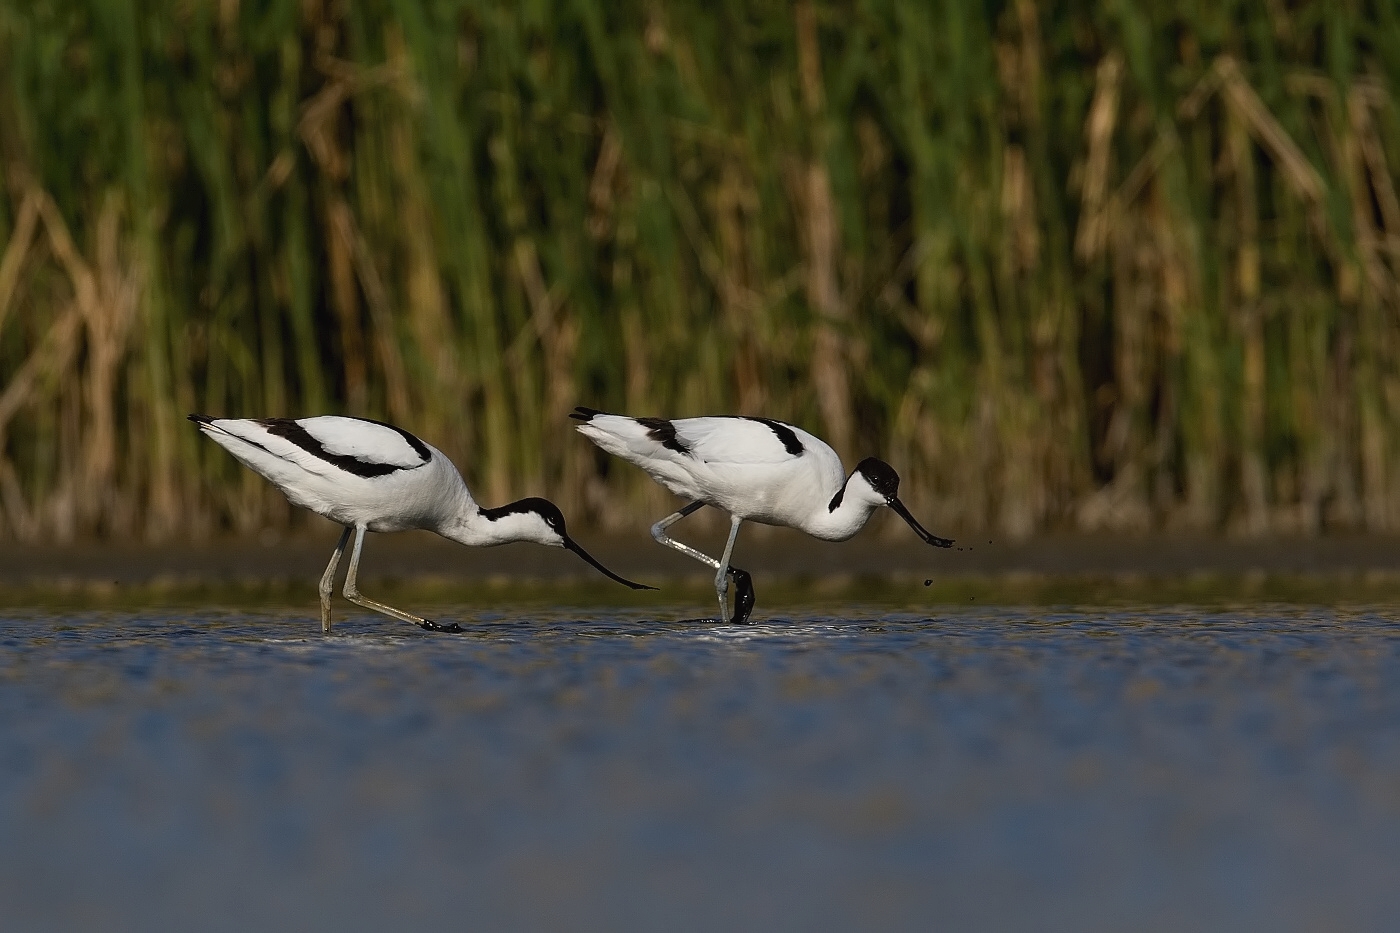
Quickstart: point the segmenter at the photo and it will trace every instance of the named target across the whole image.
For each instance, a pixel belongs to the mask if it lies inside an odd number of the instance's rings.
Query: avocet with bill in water
[[[352,532],[355,537],[343,593],[353,603],[432,631],[462,631],[457,623],[439,624],[365,597],[358,590],[357,575],[365,533],[424,529],[467,546],[480,547],[522,541],[569,549],[609,577],[635,590],[653,588],[627,580],[606,568],[568,535],[562,511],[544,498],[527,498],[496,508],[479,507],[453,464],[444,454],[403,429],[372,420],[337,415],[303,418],[219,419],[191,413],[189,419],[237,459],[272,482],[292,503],[345,526],[319,587],[323,633],[331,631],[330,601],[336,572]]]
[[[877,507],[887,506],[904,519],[924,542],[945,549],[955,542],[934,535],[924,529],[898,498],[899,476],[890,465],[874,457],[862,460],[848,477],[836,452],[821,439],[791,424],[759,417],[719,416],[672,419],[622,416],[580,406],[570,416],[581,422],[576,429],[603,450],[639,466],[669,491],[692,502],[651,526],[654,540],[716,569],[715,585],[722,621],[731,620],[727,598],[729,575],[736,578],[735,622],[746,622],[755,600],[750,576],[729,563],[742,521],[792,527],[821,540],[844,541],[859,532]],[[667,536],[666,529],[707,504],[730,516],[731,528],[722,558],[716,559]]]

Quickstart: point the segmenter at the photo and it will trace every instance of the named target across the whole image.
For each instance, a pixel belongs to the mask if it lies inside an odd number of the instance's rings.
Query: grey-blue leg
[[[357,573],[366,528],[358,525],[355,529],[355,539],[344,587],[344,596],[353,603],[432,631],[460,632],[461,628],[456,622],[442,625],[364,597],[357,589]]]
[[[734,546],[742,519],[731,516],[731,531],[722,557],[718,564],[715,585],[717,595],[721,611],[721,621],[726,622],[730,621],[727,596],[728,592],[728,572]]]
[[[658,542],[718,570],[717,591],[720,595],[722,621],[730,621],[726,600],[727,585],[721,585],[718,581],[723,580],[727,584],[727,575],[733,575],[736,583],[736,607],[732,622],[741,623],[746,622],[755,602],[755,598],[750,575],[744,570],[729,566],[729,559],[733,545],[733,534],[738,533],[736,520],[723,563],[666,535],[666,529],[683,518],[692,514],[704,506],[703,502],[696,501],[655,523],[651,529],[652,537]]]
[[[666,535],[665,530],[671,525],[697,511],[704,506],[703,502],[696,501],[689,504],[680,510],[656,522],[651,529],[652,536],[657,542],[680,552],[713,568],[718,568],[720,564],[717,560]]]
[[[346,526],[341,536],[319,585],[322,629],[323,634],[331,634],[331,600],[335,574],[353,529]]]

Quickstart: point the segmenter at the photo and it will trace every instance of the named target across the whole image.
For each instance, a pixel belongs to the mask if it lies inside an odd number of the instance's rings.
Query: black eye
[[[864,476],[871,488],[887,500],[891,500],[897,493],[899,484],[899,478],[896,472],[887,464],[875,458],[866,458],[857,467],[857,471]]]

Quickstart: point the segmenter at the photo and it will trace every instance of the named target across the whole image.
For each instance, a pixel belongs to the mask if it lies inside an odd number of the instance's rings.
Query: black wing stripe
[[[668,419],[653,417],[638,417],[635,421],[648,429],[648,438],[661,443],[663,447],[684,455],[691,454],[691,448],[679,438],[674,423]],[[744,416],[727,416],[741,418],[766,425],[783,445],[788,454],[795,457],[803,455],[805,447],[791,426],[779,421],[760,417]],[[578,405],[570,417],[586,422],[596,416],[604,413],[598,410]]]
[[[765,425],[771,429],[783,445],[787,453],[792,456],[801,456],[805,449],[801,441],[790,426],[781,422],[770,419],[759,417],[742,416],[746,420],[757,422]]]
[[[674,423],[667,419],[643,417],[635,420],[640,424],[648,429],[648,438],[661,443],[663,447],[685,455],[691,452],[689,447],[678,438]]]
[[[423,460],[413,468],[368,461],[349,455],[332,453],[295,420],[286,418],[256,419],[270,433],[284,439],[321,460],[354,475],[366,478],[382,476],[406,469],[414,469],[426,462],[430,457],[430,453],[425,445],[415,437],[391,425],[382,425],[394,429],[404,436]]]

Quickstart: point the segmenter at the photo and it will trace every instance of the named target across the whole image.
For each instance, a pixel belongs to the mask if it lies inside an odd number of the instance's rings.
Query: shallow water
[[[0,910],[5,930],[365,929],[776,930],[1393,930],[1400,901],[1400,630],[1392,612],[1281,607],[1246,611],[985,609],[789,617],[750,627],[664,622],[595,610],[486,614],[463,635],[434,635],[366,615],[343,620],[327,639],[302,608],[294,612],[0,613]]]

